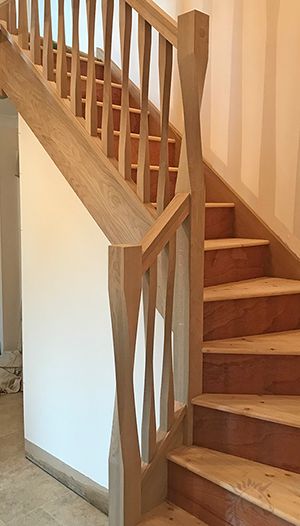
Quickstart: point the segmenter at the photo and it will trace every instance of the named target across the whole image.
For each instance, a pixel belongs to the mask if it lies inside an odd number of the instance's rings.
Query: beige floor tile
[[[18,518],[8,523],[7,522],[7,526],[62,526],[43,509],[39,508],[39,509],[35,510],[27,515]],[[0,525],[1,526],[1,522]]]
[[[17,432],[11,434],[0,437],[0,467],[1,463],[6,461],[12,457],[14,457],[17,455],[23,455],[24,449],[24,440],[22,434]],[[1,473],[1,466],[0,471]]]
[[[61,526],[108,526],[108,517],[88,503],[71,492],[68,496],[62,498],[52,502],[44,506],[44,509],[58,521]]]

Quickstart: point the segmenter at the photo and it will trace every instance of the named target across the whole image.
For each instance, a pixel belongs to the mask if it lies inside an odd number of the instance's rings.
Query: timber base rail
[[[42,71],[45,80],[55,84],[57,92],[73,114],[84,125],[87,135],[98,137],[103,152],[118,168],[118,177],[122,177],[137,194],[146,207],[151,206],[151,165],[149,153],[149,91],[152,36],[158,32],[158,63],[154,63],[158,71],[160,100],[160,116],[159,159],[156,207],[151,213],[157,220],[138,245],[114,245],[109,248],[109,290],[114,348],[116,379],[116,398],[110,456],[110,526],[136,526],[144,513],[162,501],[166,494],[166,458],[169,451],[180,443],[190,444],[192,440],[192,419],[191,400],[201,392],[202,371],[204,235],[205,189],[201,139],[200,113],[208,56],[208,16],[195,10],[180,16],[177,23],[165,13],[151,0],[98,0],[101,5],[103,38],[102,62],[95,61],[95,43],[97,0],[86,1],[86,20],[87,34],[85,96],[83,101],[81,67],[80,32],[82,12],[79,0],[72,0],[72,17],[67,19],[64,0],[44,0],[44,24],[40,28],[39,0],[31,0],[29,14],[27,0],[13,0],[8,0],[6,4],[0,3],[0,30],[10,33],[27,58]],[[184,134],[181,149],[177,154],[178,171],[175,198],[170,189],[170,107],[174,49],[177,53],[182,96]],[[133,160],[130,97],[130,69],[133,17],[137,15],[140,94],[137,162]],[[145,342],[144,346],[145,362],[144,393],[141,438],[139,442],[134,387],[134,370],[137,333],[141,296],[143,300]],[[112,100],[112,39],[115,13],[118,9],[122,85],[119,126],[115,127],[114,117],[116,109]],[[162,369],[159,424],[155,405],[153,360],[155,336],[155,321],[157,311],[164,317],[164,333],[162,347]],[[57,44],[53,42],[52,10],[57,2]],[[97,101],[96,71],[101,66],[102,102]],[[71,54],[66,42],[66,22],[72,24]],[[132,166],[136,168],[136,185],[132,178]],[[118,134],[117,156],[114,138]]]

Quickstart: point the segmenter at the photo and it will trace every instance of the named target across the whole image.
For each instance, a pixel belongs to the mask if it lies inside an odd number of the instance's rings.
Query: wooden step
[[[205,241],[205,278],[204,283],[206,287],[231,282],[250,279],[265,276],[268,269],[269,251],[268,249],[269,241],[258,239],[229,238],[223,239],[210,239]]]
[[[206,342],[202,352],[209,354],[213,354],[252,355],[291,355],[300,356],[300,330],[296,330],[290,331],[259,335],[252,335],[243,337]]]
[[[95,70],[96,78],[101,79],[105,78],[104,77],[104,66],[103,62],[95,58]],[[86,76],[87,74],[87,69],[88,57],[85,55],[81,54],[80,57],[80,69],[81,75]],[[67,51],[66,55],[67,57],[67,71],[71,73],[71,66],[72,56],[71,52]],[[56,65],[57,51],[58,50],[54,49],[54,68],[56,68]]]
[[[165,502],[143,517],[143,520],[138,524],[141,526],[170,526],[171,524],[174,526],[207,526],[206,524],[187,512],[171,503]]]
[[[169,456],[169,484],[168,499],[206,522],[211,526],[234,526],[238,525],[249,526],[257,525],[262,526],[286,526],[291,525],[300,526],[300,475],[238,457],[199,447],[182,447],[172,452]]]
[[[132,133],[139,133],[140,123],[140,119],[141,111],[139,108],[131,107],[129,108],[130,118],[130,123],[131,129],[130,127]],[[112,104],[113,116],[114,130],[120,130],[121,105]],[[102,115],[103,101],[97,101],[98,115],[98,128],[101,128],[102,119]],[[85,114],[85,109],[86,99],[84,98],[82,99],[83,109],[83,117]]]
[[[300,397],[294,396],[268,396],[246,395],[205,394],[197,397],[193,400],[194,408],[194,443],[199,446],[216,450],[291,471],[300,473]]]
[[[204,340],[210,340],[239,337],[247,335],[300,329],[300,281],[281,278],[272,278],[262,277],[243,281],[214,286],[206,287],[204,291]]]
[[[156,207],[157,195],[158,175],[159,171],[159,167],[156,165],[150,165],[151,195],[151,201]],[[172,199],[175,194],[175,189],[177,177],[178,168],[175,166],[170,166],[169,169],[170,193]],[[133,163],[131,166],[131,172],[133,181],[136,183],[137,177],[137,164]]]
[[[275,333],[223,340],[205,342],[203,366],[203,389],[205,393],[248,394],[300,395],[300,331],[286,331],[288,332]]]
[[[160,157],[160,151],[161,137],[157,136],[149,135],[149,155],[150,163],[158,161]],[[131,133],[131,159],[133,163],[137,163],[138,159],[138,155],[140,135],[137,133]],[[170,138],[168,139],[169,153],[169,160],[172,165],[175,161],[175,139]],[[115,148],[115,156],[118,160],[118,154],[120,131],[118,130],[114,130]],[[98,134],[101,138],[101,130],[99,127]]]

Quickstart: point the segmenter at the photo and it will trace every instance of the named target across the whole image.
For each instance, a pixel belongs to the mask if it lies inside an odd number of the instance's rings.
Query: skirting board
[[[101,511],[108,515],[108,490],[59,460],[33,443],[25,439],[25,452],[26,458],[48,473],[64,485],[73,491]]]

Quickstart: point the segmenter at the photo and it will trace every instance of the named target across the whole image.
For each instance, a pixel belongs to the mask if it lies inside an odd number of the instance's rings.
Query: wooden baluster
[[[72,0],[72,18],[73,22],[72,27],[72,53],[71,76],[70,92],[71,104],[71,110],[75,116],[82,117],[82,99],[81,80],[80,61],[79,38],[79,18],[80,0]]]
[[[97,112],[96,89],[95,64],[95,51],[94,47],[95,45],[94,41],[95,37],[95,24],[96,4],[96,0],[87,0],[88,45],[88,60],[87,73],[86,96],[85,116],[86,124],[86,128],[91,136],[97,136],[98,116]]]
[[[0,4],[0,19],[8,24],[9,14],[9,8],[8,3],[5,3],[1,6]]]
[[[27,0],[19,0],[18,26],[18,42],[21,48],[24,49],[28,49],[28,21],[27,4]]]
[[[50,81],[54,81],[54,61],[53,52],[52,29],[51,6],[51,0],[45,0],[44,5],[44,30],[43,53],[43,70],[45,78]]]
[[[141,107],[140,124],[140,134],[138,158],[137,181],[137,194],[144,203],[150,202],[150,177],[149,154],[149,137],[148,114],[148,103],[149,81],[150,67],[151,45],[151,25],[140,16],[139,17],[138,29],[139,49],[140,77],[140,103]]]
[[[164,332],[164,338],[163,365],[161,391],[160,406],[160,429],[166,432],[170,429],[174,420],[174,384],[172,347],[172,330],[173,314],[174,292],[176,257],[176,233],[168,244],[166,248],[167,262],[168,260],[167,271],[166,296],[165,309]]]
[[[122,74],[122,91],[121,108],[120,127],[119,150],[119,171],[124,178],[128,180],[131,179],[131,149],[130,126],[129,99],[129,74],[130,52],[131,35],[132,25],[132,7],[124,0],[120,0],[119,7],[120,32],[121,52]]]
[[[142,274],[142,252],[140,246],[110,246],[109,251],[109,293],[113,335],[116,376],[116,398],[109,466],[109,491],[110,495],[109,510],[110,523],[116,526],[134,526],[138,524],[141,514],[141,462],[138,439],[134,392],[133,377],[137,328],[140,301]]]
[[[208,56],[209,17],[201,12],[193,11],[178,17],[178,62],[182,93],[184,116],[184,138],[176,188],[176,192],[191,191],[191,208],[189,221],[178,231],[181,250],[179,272],[176,278],[176,284],[179,289],[176,298],[176,319],[182,324],[183,319],[187,321],[185,331],[179,330],[175,337],[176,346],[175,353],[179,355],[178,361],[181,365],[176,372],[176,385],[178,380],[177,400],[188,405],[187,427],[185,431],[185,444],[191,444],[193,437],[193,414],[191,400],[201,391],[202,363],[203,323],[204,251],[205,197],[205,182],[201,140],[200,113]]]
[[[114,149],[114,132],[112,102],[111,73],[111,57],[112,35],[114,0],[102,0],[103,37],[104,39],[104,77],[103,100],[102,123],[101,127],[102,129],[102,146],[105,153],[110,158],[115,156]]]
[[[42,61],[41,60],[41,47],[40,36],[39,19],[39,15],[38,0],[31,0],[31,18],[30,41],[30,53],[31,59],[34,64],[41,65]]]
[[[146,350],[145,369],[144,401],[143,406],[142,435],[142,457],[144,462],[150,463],[154,456],[156,449],[156,424],[155,409],[154,386],[153,359],[155,327],[156,304],[157,288],[157,263],[156,260],[145,274],[143,278],[144,319],[145,327],[145,346]]]
[[[67,98],[68,92],[67,69],[66,45],[65,42],[65,31],[64,8],[64,0],[58,0],[58,29],[57,52],[56,77],[56,82],[57,90],[61,98]]]
[[[16,0],[9,0],[8,7],[8,23],[7,27],[9,32],[12,34],[17,34],[17,30],[16,13]]]
[[[168,148],[169,126],[170,102],[171,87],[173,50],[172,45],[163,36],[159,35],[159,65],[160,87],[160,108],[161,130],[160,159],[158,180],[157,203],[157,209],[160,214],[170,202],[169,162],[169,152]]]

